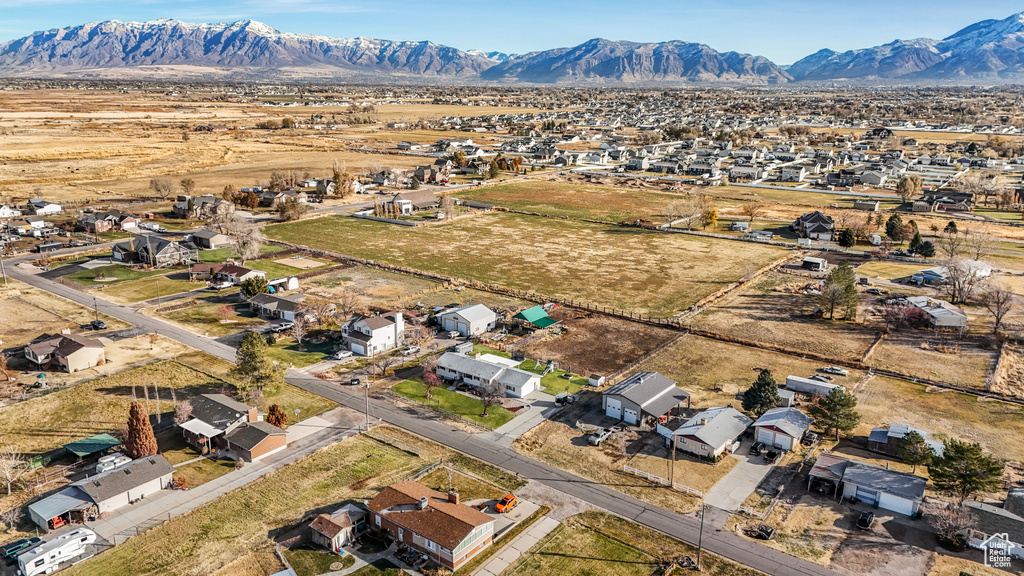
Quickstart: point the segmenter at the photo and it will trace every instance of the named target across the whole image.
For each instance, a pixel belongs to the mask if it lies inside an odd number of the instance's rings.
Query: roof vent
[[[419,510],[423,510],[427,508],[428,507],[429,499],[426,497],[421,497],[418,502],[418,508]]]

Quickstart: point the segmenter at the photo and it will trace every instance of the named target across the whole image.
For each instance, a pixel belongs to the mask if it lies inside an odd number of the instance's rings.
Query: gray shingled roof
[[[795,408],[787,407],[780,407],[771,409],[764,413],[754,424],[755,427],[774,427],[795,438],[800,438],[803,434],[811,425],[812,419]]]
[[[700,412],[688,420],[679,428],[675,431],[675,435],[692,436],[700,440],[704,443],[717,448],[726,442],[737,437],[751,424],[752,420],[733,408],[729,407],[715,407]]]
[[[603,394],[620,396],[627,400],[640,406],[644,412],[653,415],[660,416],[688,398],[689,394],[677,387],[674,381],[656,372],[638,372],[606,390]]]
[[[851,460],[847,465],[842,477],[843,483],[851,483],[868,489],[886,493],[910,500],[919,500],[923,498],[927,480],[923,478],[857,461]]]
[[[82,491],[94,502],[99,503],[145,484],[153,480],[173,473],[174,467],[161,455],[155,455],[136,460],[125,466],[74,483],[73,485]]]
[[[260,421],[241,424],[237,427],[227,434],[224,438],[233,444],[245,450],[251,450],[269,436],[278,435],[286,435],[285,431],[266,422]]]
[[[202,394],[191,399],[192,416],[218,428],[223,429],[246,415],[250,407],[223,394]]]

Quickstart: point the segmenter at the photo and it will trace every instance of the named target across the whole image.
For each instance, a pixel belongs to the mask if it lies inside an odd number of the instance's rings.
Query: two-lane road
[[[441,420],[429,418],[416,411],[401,409],[392,404],[370,398],[369,405],[371,416],[531,480],[540,482],[585,501],[597,508],[606,510],[695,545],[699,538],[700,523],[695,517],[679,515],[561,470],[498,445],[490,434],[469,434]],[[839,576],[834,571],[748,541],[729,532],[707,527],[721,522],[706,522],[702,543],[705,550],[772,575],[783,576]],[[150,331],[154,331],[187,345],[231,361],[235,358],[235,349],[212,339],[206,338],[124,307],[96,298],[95,303],[100,312]],[[320,380],[292,370],[287,376],[288,383],[362,412],[366,401],[363,391]],[[42,277],[33,271],[10,266],[8,272],[13,278],[90,307],[94,305],[94,296],[68,286]],[[721,515],[725,512],[713,509],[709,514]]]

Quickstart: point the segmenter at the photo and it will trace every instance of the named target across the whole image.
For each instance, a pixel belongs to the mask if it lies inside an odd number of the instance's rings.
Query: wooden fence
[[[673,483],[666,479],[632,467],[624,464],[623,470],[630,474],[641,477],[660,485],[669,486],[673,489],[699,498],[703,498],[703,492],[677,483]]]

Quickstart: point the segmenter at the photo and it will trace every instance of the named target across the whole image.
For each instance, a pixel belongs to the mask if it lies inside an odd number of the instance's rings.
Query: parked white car
[[[353,352],[349,350],[341,350],[335,353],[330,357],[335,360],[339,360],[353,356]]]

